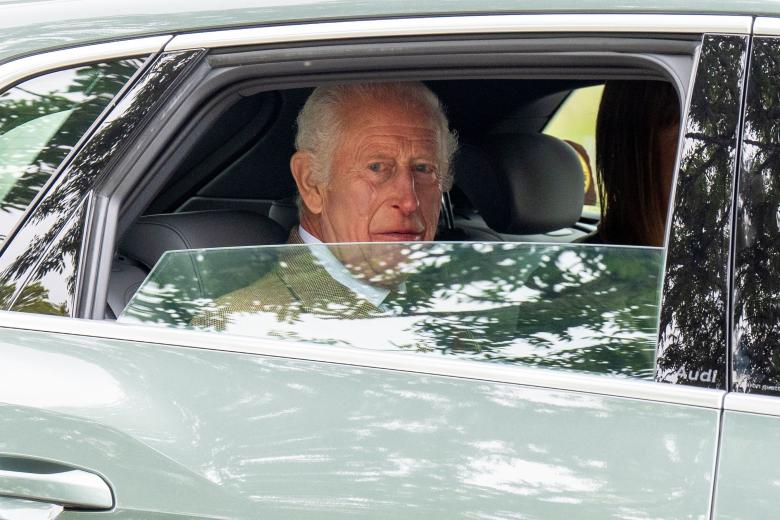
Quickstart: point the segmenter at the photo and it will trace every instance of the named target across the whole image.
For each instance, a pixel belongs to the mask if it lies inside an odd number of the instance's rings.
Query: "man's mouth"
[[[380,232],[373,234],[377,241],[387,241],[385,242],[396,241],[400,242],[407,241],[409,242],[414,241],[419,241],[423,239],[424,231],[413,229],[402,229],[400,230],[396,230]]]

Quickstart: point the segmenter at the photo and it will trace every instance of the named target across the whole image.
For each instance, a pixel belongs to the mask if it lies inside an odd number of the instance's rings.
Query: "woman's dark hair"
[[[660,153],[659,132],[679,125],[680,114],[678,97],[673,86],[668,82],[639,80],[615,80],[606,82],[598,113],[596,133],[596,161],[599,197],[601,202],[601,219],[598,233],[604,242],[638,245],[653,244],[653,237],[664,235],[669,186],[664,185],[663,175],[659,174],[657,164]]]

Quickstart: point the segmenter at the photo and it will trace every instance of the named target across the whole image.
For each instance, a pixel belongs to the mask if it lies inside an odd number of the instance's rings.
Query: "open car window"
[[[495,362],[519,363],[653,379],[663,252],[662,248],[512,243],[375,243],[369,244],[262,246],[166,252],[124,311],[119,321],[320,344],[383,350],[405,351],[426,356],[449,356]]]

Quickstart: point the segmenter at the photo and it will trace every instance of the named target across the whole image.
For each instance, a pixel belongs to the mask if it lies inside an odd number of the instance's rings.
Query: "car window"
[[[142,64],[142,59],[129,59],[87,65],[53,72],[27,80],[0,94],[0,241],[4,240],[29,204],[111,100]]]
[[[167,252],[120,316],[119,321],[285,340],[379,350],[399,350],[427,356],[442,356],[546,366],[651,379],[654,373],[659,297],[663,252],[662,248],[514,243],[378,243],[370,244],[260,246]]]

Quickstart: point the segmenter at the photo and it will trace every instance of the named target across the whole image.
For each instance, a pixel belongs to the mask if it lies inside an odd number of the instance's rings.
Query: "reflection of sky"
[[[266,337],[275,337],[314,341],[321,340],[369,349],[394,350],[404,346],[416,346],[421,339],[415,330],[423,318],[419,316],[387,317],[352,320],[347,323],[341,320],[302,313],[294,322],[280,322],[274,313],[233,313],[224,332],[241,335],[258,336],[258,331],[263,331],[262,335]]]
[[[396,350],[401,349],[441,354],[436,345],[420,334],[430,319],[430,315],[377,317],[346,321],[309,314],[302,314],[292,322],[279,321],[275,313],[231,313],[231,321],[223,332],[237,335],[282,338],[349,346],[372,350]],[[518,337],[501,349],[501,356],[507,358],[530,358],[535,356],[556,357],[570,351],[575,354],[583,349],[603,345],[605,336],[615,340],[647,340],[649,348],[653,346],[655,334],[621,330],[613,324],[608,323],[600,333],[586,327],[573,327],[566,330],[571,336],[566,339],[542,332],[536,333],[535,337],[544,341],[542,345],[533,342],[528,338]],[[448,308],[443,305],[433,310],[440,312],[453,312],[459,305]],[[486,303],[483,309],[496,308],[495,304]],[[482,310],[471,306],[470,311]],[[499,327],[501,323],[492,325]]]
[[[432,313],[452,313],[486,311],[510,306],[517,303],[534,300],[540,293],[525,286],[515,286],[488,280],[482,280],[463,285],[458,285],[435,291],[427,302]]]
[[[569,468],[552,464],[528,461],[520,458],[497,455],[486,455],[472,458],[462,471],[460,478],[465,484],[489,488],[499,492],[523,496],[533,496],[542,494],[591,493],[598,492],[604,483],[594,479],[578,475]],[[570,503],[580,503],[581,499],[574,496],[568,496]]]
[[[597,331],[585,326],[572,327],[565,330],[570,337],[566,339],[541,331],[534,334],[535,338],[544,340],[543,349],[545,356],[555,356],[570,350],[580,350],[605,344],[603,339],[607,337],[614,341],[621,340],[644,340],[648,342],[648,347],[655,345],[655,332],[627,331],[622,329],[613,322],[607,321],[602,329]],[[526,338],[515,338],[512,343],[501,350],[509,356],[516,356],[521,357],[539,355],[540,346],[530,341]]]
[[[551,392],[534,388],[515,386],[491,386],[483,385],[480,390],[490,402],[503,407],[513,407],[524,406],[528,403],[533,403],[537,405],[544,405],[544,409],[577,409],[590,410],[596,412],[607,412],[607,401],[601,396],[586,394],[579,394],[560,392]]]
[[[582,284],[590,282],[596,278],[594,271],[592,269],[588,269],[580,256],[573,251],[568,251],[564,250],[556,257],[556,267],[562,272],[567,271],[578,276],[578,282]],[[590,261],[594,262],[595,258]]]
[[[53,354],[11,344],[0,344],[2,359],[0,366],[0,395],[5,403],[26,406],[46,408],[80,408],[98,406],[111,406],[125,398],[118,381],[100,366],[75,357],[62,354]]]
[[[34,101],[40,99],[40,96],[45,96],[53,94],[64,95],[75,102],[79,102],[85,99],[85,96],[81,93],[76,92],[64,93],[75,81],[81,68],[72,68],[40,76],[26,81],[20,85],[4,93],[0,98],[0,107],[2,107],[2,102],[8,99],[19,100],[30,100]]]

